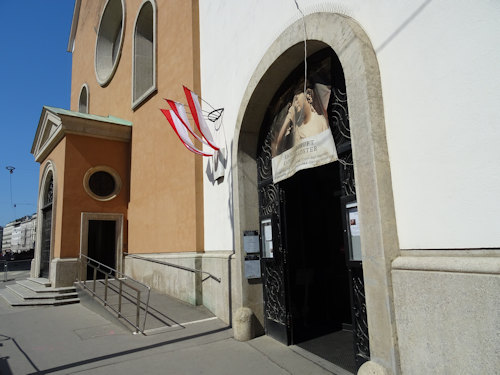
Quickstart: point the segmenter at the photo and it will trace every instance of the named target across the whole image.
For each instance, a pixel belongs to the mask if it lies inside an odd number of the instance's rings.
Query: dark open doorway
[[[116,269],[116,221],[112,220],[88,220],[88,257],[113,269]],[[93,279],[93,267],[87,267],[87,279]],[[103,278],[104,274],[100,272],[97,272],[97,278]]]
[[[289,299],[291,344],[295,344],[353,373],[357,370],[353,348],[353,341],[349,276],[349,272],[345,255],[343,214],[341,198],[342,194],[338,162],[300,172],[280,184],[285,198],[283,202],[286,227],[284,235],[288,254]]]
[[[285,240],[288,253],[288,269],[290,290],[289,295],[289,303],[291,311],[291,343],[298,343],[338,330],[351,323],[348,273],[344,251],[344,240],[340,199],[341,191],[337,164],[328,164],[323,166],[302,171],[280,184],[284,194],[284,209],[286,228]]]

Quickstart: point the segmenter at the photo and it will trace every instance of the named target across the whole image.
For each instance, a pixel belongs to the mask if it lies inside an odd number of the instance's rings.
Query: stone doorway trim
[[[31,277],[36,277],[40,274],[41,258],[42,234],[43,214],[42,209],[44,205],[44,200],[51,177],[53,181],[53,194],[52,207],[50,248],[49,269],[49,275],[51,262],[54,256],[54,245],[56,221],[57,203],[57,191],[58,187],[56,170],[55,165],[51,160],[48,160],[44,167],[39,187],[37,208],[36,237],[34,258],[32,262],[30,271]]]
[[[89,220],[104,220],[115,221],[116,226],[115,229],[115,242],[116,246],[115,255],[116,262],[115,262],[117,271],[122,272],[123,266],[123,226],[124,216],[123,214],[109,213],[95,213],[81,212],[81,219],[80,242],[80,253],[84,255],[88,255],[88,238]],[[86,279],[86,262],[82,258],[80,273],[82,280]]]
[[[371,360],[361,367],[359,374],[378,369],[374,374],[400,374],[391,273],[391,263],[399,254],[399,247],[394,208],[390,167],[386,140],[383,102],[380,75],[376,54],[368,37],[358,23],[351,18],[336,13],[315,13],[306,16],[305,21],[308,26],[308,40],[307,45],[309,54],[328,47],[333,49],[339,57],[344,71],[348,101],[358,204],[361,222],[366,223],[361,229],[362,249],[370,342]],[[274,42],[264,55],[250,79],[242,100],[236,123],[233,154],[234,166],[233,182],[234,186],[235,236],[235,252],[241,263],[237,270],[241,283],[233,296],[236,306],[250,307],[261,322],[263,317],[262,286],[249,284],[243,277],[243,231],[259,227],[258,216],[257,174],[256,155],[259,131],[269,102],[282,82],[303,59],[303,22],[299,20],[287,28]]]

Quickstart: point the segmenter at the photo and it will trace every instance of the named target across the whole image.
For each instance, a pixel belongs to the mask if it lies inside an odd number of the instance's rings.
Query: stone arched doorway
[[[348,101],[352,142],[352,152],[357,190],[357,199],[361,223],[361,238],[368,322],[370,329],[370,349],[371,359],[361,370],[368,368],[383,373],[398,373],[399,367],[390,270],[391,261],[398,255],[399,250],[395,220],[391,178],[386,142],[380,77],[375,52],[366,34],[353,19],[338,14],[326,13],[317,13],[306,16],[306,24],[315,26],[308,28],[308,53],[312,54],[324,48],[331,48],[338,56],[344,72]],[[237,212],[235,216],[235,239],[237,252],[242,248],[244,230],[259,227],[257,168],[257,149],[259,135],[267,107],[281,84],[290,73],[304,58],[302,20],[288,27],[266,52],[254,73],[246,89],[239,112],[236,126],[233,157],[236,162],[234,170],[234,201]],[[242,279],[239,304],[250,307],[260,322],[264,323],[262,286],[249,283]],[[245,257],[240,252],[240,260]]]
[[[55,174],[53,164],[49,161],[45,167],[40,186],[38,201],[37,228],[37,238],[35,246],[35,263],[34,272],[32,272],[32,276],[36,277],[49,278],[50,274],[50,264],[52,256],[53,242],[53,230],[55,207],[56,189]]]
[[[270,104],[260,130],[257,157],[260,230],[263,250],[261,256],[265,333],[284,343],[299,345],[314,352],[352,372],[369,359],[368,331],[361,256],[358,228],[355,180],[353,170],[351,142],[346,92],[342,66],[332,48],[324,48],[308,58],[308,76],[304,87],[304,65],[302,61],[280,87]],[[347,219],[349,215],[353,221],[352,226]]]

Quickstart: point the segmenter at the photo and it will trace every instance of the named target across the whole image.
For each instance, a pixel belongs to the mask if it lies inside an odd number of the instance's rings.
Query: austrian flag
[[[196,154],[204,156],[213,156],[213,152],[205,152],[197,148],[189,136],[189,134],[213,150],[218,152],[219,148],[215,143],[209,128],[202,114],[200,103],[196,94],[184,86],[183,87],[191,113],[197,128],[202,136],[200,137],[194,132],[189,122],[186,111],[183,104],[169,99],[165,99],[171,108],[170,110],[160,109],[181,141],[187,149]]]

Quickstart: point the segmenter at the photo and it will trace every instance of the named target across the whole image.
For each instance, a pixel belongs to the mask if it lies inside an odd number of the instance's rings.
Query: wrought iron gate
[[[341,179],[343,208],[345,209],[347,202],[356,202],[356,187],[354,173],[354,166],[352,154],[350,131],[348,115],[347,98],[345,87],[332,89],[333,99],[329,113],[330,125],[338,152],[340,173]],[[362,364],[370,359],[368,328],[362,261],[350,259],[348,251],[346,251],[346,264],[348,268],[351,300],[351,307],[353,338],[354,354],[357,367],[359,368]],[[345,219],[344,232],[347,234],[348,217],[346,212],[342,212]],[[345,241],[345,247],[347,250],[349,240],[346,234]]]
[[[272,249],[271,254],[265,254],[265,239],[262,240],[263,248],[261,265],[264,296],[266,333],[286,344],[290,344],[291,328],[291,308],[289,304],[290,281],[287,247],[285,203],[284,191],[278,183],[274,184],[272,177],[272,148],[273,138],[269,123],[263,123],[257,155],[259,206],[261,237],[265,236],[266,228],[272,232],[272,239],[269,245]],[[334,139],[339,159],[337,163],[340,179],[341,188],[342,216],[346,217],[345,202],[356,202],[356,192],[346,93],[344,77],[340,63],[331,49],[327,54],[332,61],[331,94],[328,106],[328,120]],[[367,317],[362,266],[362,260],[351,259],[346,251],[346,264],[349,276],[353,336],[354,356],[358,367],[370,358],[369,347]],[[344,232],[347,224],[344,220]],[[349,245],[345,243],[346,250]]]
[[[269,335],[286,344],[290,343],[289,336],[290,325],[287,298],[287,270],[285,237],[281,231],[285,228],[282,224],[283,192],[278,184],[273,184],[272,176],[271,151],[271,135],[269,132],[259,152],[257,163],[258,169],[259,212],[261,221],[261,234],[270,230],[273,236],[269,245],[271,249],[267,256],[262,255],[262,276],[264,288],[266,331]]]

